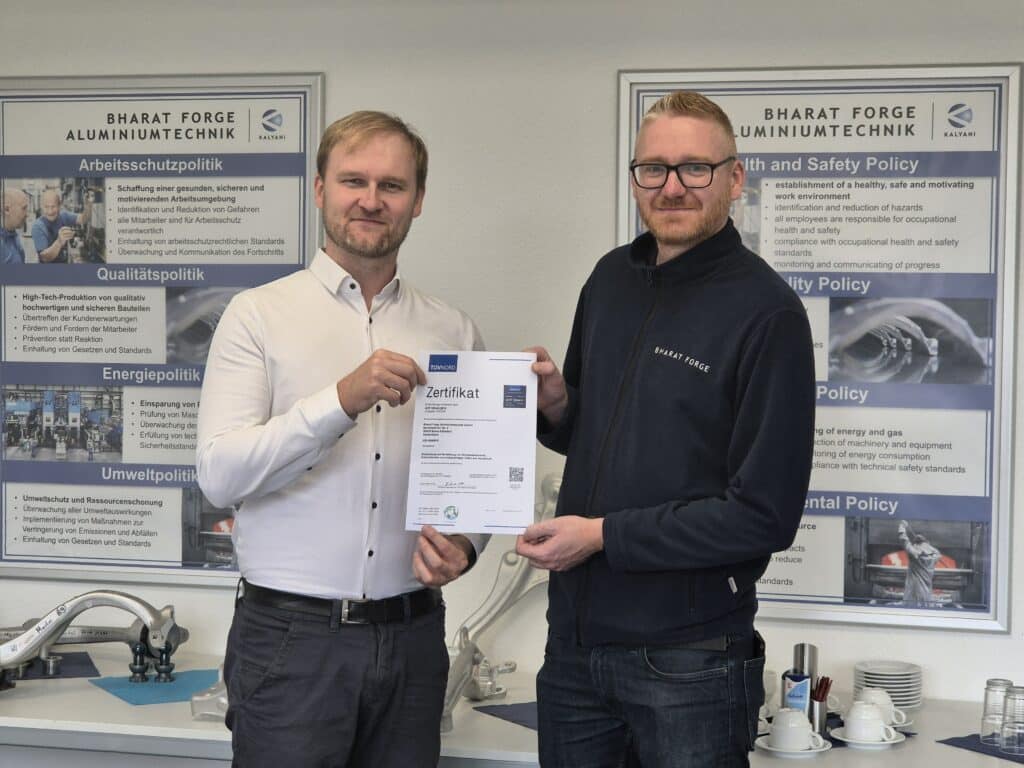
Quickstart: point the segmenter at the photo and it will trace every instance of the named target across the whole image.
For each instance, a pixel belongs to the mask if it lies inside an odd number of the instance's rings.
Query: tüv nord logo
[[[976,131],[969,127],[973,122],[974,115],[971,107],[962,103],[958,103],[951,106],[947,111],[947,122],[955,130],[946,130],[943,135],[949,137],[970,137],[976,135]]]
[[[458,368],[458,355],[430,354],[428,362],[428,372],[457,372]]]

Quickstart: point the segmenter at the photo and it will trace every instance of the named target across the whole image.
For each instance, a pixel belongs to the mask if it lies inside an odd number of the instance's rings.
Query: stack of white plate
[[[895,706],[901,710],[917,709],[922,703],[922,679],[920,666],[912,663],[888,660],[870,660],[856,663],[854,673],[854,694],[856,699],[864,687],[882,688],[887,691]]]

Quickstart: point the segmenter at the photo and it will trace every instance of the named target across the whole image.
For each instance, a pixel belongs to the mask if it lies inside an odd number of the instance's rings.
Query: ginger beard
[[[668,197],[658,190],[652,201],[637,200],[639,216],[658,243],[664,246],[688,248],[712,236],[722,229],[729,215],[732,201],[728,196],[717,195],[708,201],[702,201],[689,189],[685,195]]]

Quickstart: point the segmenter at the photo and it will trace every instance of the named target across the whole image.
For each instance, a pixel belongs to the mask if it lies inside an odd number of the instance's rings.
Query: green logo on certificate
[[[457,509],[454,505],[450,505],[445,508],[443,513],[445,518],[450,521],[453,521],[457,519],[459,514]]]

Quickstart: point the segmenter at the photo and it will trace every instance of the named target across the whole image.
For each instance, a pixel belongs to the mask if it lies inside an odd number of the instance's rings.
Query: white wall
[[[5,1],[0,12],[0,76],[34,76],[324,71],[328,120],[362,107],[398,112],[422,131],[433,158],[424,211],[400,256],[403,273],[422,287],[460,305],[476,318],[491,349],[514,349],[540,342],[562,357],[578,290],[595,260],[614,245],[617,69],[678,69],[1006,62],[1020,59],[1024,48],[1024,13],[1019,0],[977,0],[966,10],[961,0],[863,0],[859,2],[676,0],[509,2],[460,0],[369,2],[300,2],[295,10],[269,0],[136,2],[50,0],[46,3]],[[1024,590],[1015,590],[1012,602],[1014,621],[1010,636],[980,636],[966,633],[761,621],[769,646],[769,667],[785,669],[793,642],[810,640],[821,647],[821,670],[851,688],[853,660],[880,657],[914,660],[925,667],[925,695],[979,699],[986,676],[1024,677]],[[232,593],[223,589],[138,586],[130,589],[155,604],[174,603],[197,651],[220,652],[230,617]],[[482,642],[494,659],[512,657],[535,669],[542,651],[544,598],[540,591],[531,596]],[[0,626],[19,624],[92,584],[7,579],[0,582]],[[450,626],[454,627],[486,594],[500,553],[511,541],[497,539],[471,578],[448,589]],[[560,468],[560,459],[542,450],[537,476]],[[1014,528],[1013,550],[1024,553],[1024,524]],[[1023,452],[1018,439],[1014,476],[1020,477]]]

